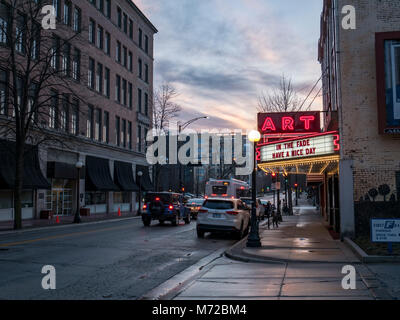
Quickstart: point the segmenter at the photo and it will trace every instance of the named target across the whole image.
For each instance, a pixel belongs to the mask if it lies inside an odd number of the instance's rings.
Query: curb
[[[0,236],[4,235],[21,234],[31,232],[47,230],[54,229],[63,229],[74,226],[77,227],[83,226],[100,224],[110,222],[118,222],[128,220],[132,220],[141,218],[140,216],[136,216],[134,217],[130,217],[114,219],[106,219],[97,221],[83,222],[82,222],[78,224],[71,223],[58,225],[47,226],[41,227],[35,227],[19,230],[13,231],[15,230],[5,231],[0,231]]]
[[[380,256],[368,255],[367,253],[348,237],[344,237],[344,243],[351,249],[362,262],[366,264],[371,263],[387,263],[400,262],[400,256]]]
[[[173,276],[158,286],[149,291],[137,299],[139,300],[172,300],[183,288],[194,280],[201,273],[207,271],[206,267],[214,261],[222,257],[225,249],[218,249],[218,250],[205,257],[200,260],[195,264],[191,266],[179,273]]]

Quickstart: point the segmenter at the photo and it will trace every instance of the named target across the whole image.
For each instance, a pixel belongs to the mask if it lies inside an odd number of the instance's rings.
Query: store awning
[[[30,145],[26,145],[24,155],[23,184],[23,189],[51,189],[51,185],[44,176],[41,170],[39,160],[37,147]],[[0,140],[0,189],[13,189],[15,185],[16,157],[15,153],[16,149],[16,143],[11,141]]]
[[[141,189],[144,191],[153,191],[154,189],[154,187],[151,181],[149,173],[149,167],[147,166],[136,165],[136,183],[141,185]],[[138,172],[140,171],[142,172],[142,176],[140,177],[138,176]]]
[[[66,163],[58,162],[48,162],[47,165],[47,178],[62,179],[76,180],[77,178],[77,171],[78,171],[75,165]],[[80,169],[80,178],[83,179],[85,178],[84,171],[85,173],[85,168]]]
[[[137,192],[139,191],[139,187],[136,184],[134,180],[133,175],[132,164],[123,162],[115,161],[114,164],[114,181],[115,183],[122,191]]]
[[[112,191],[119,191],[119,188],[115,185],[113,181],[110,173],[109,160],[95,157],[87,156],[86,159],[86,191],[99,191],[103,192]]]

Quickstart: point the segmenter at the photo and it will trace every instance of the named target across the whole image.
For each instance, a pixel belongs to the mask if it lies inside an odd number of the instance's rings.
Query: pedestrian
[[[278,223],[279,217],[277,211],[273,210],[272,213],[272,223],[274,228],[277,227],[275,228],[279,228],[279,224]]]
[[[269,200],[266,206],[266,214],[268,229],[270,229],[270,221],[272,209],[272,205],[270,201]]]

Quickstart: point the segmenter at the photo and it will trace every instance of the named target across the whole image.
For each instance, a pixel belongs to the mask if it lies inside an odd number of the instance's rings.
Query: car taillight
[[[227,211],[226,213],[230,215],[237,215],[240,213],[236,211]]]
[[[228,196],[228,194],[224,194],[221,196],[226,197]]]
[[[169,210],[173,210],[174,209],[173,205],[169,205]]]
[[[200,208],[199,213],[206,213],[209,211],[206,209],[201,209]]]
[[[143,206],[143,210],[147,209],[147,205],[145,203]]]

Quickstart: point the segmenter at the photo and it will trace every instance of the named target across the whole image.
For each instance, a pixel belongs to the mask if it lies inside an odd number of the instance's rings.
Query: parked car
[[[213,198],[211,199],[207,199],[199,211],[196,230],[198,238],[203,238],[206,232],[223,232],[234,233],[238,239],[241,239],[248,233],[250,224],[250,213],[248,208],[241,200],[237,199]]]
[[[187,225],[191,222],[191,217],[190,210],[184,206],[184,198],[182,194],[165,192],[153,193],[155,192],[151,192],[147,193],[143,207],[142,214],[142,219],[144,226],[150,226],[152,220],[158,220],[162,224],[166,221],[170,221],[174,227],[175,226],[179,225],[180,218],[184,220]]]
[[[187,202],[186,206],[190,209],[191,214],[191,218],[195,220],[197,219],[198,213],[202,206],[205,200],[206,199],[194,198],[196,199],[191,199]]]
[[[265,219],[265,208],[262,204],[260,199],[257,199],[256,204],[256,215],[258,219],[263,220]],[[252,205],[252,198],[247,198],[247,197],[245,198],[241,198],[241,199],[247,206],[251,211]]]

